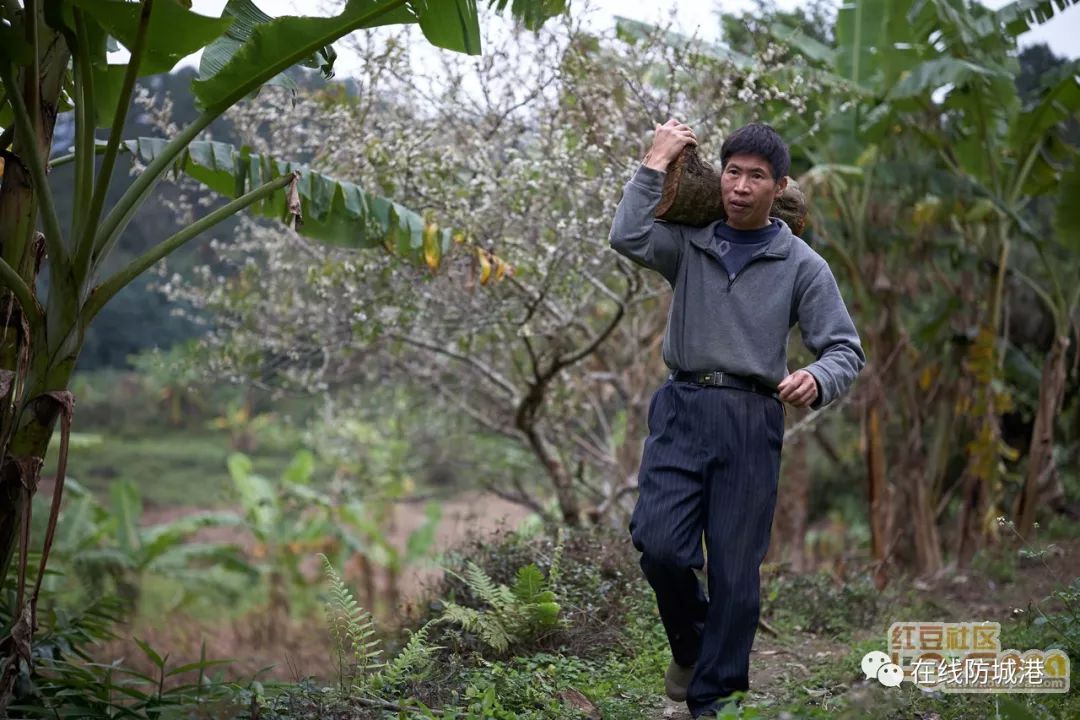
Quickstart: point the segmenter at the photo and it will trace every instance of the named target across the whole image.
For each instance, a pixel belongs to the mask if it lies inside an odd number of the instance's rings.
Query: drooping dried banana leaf
[[[658,219],[701,228],[718,219],[727,219],[722,200],[719,170],[701,158],[695,146],[687,146],[669,166],[666,175],[660,203],[655,214]],[[771,215],[782,219],[797,236],[804,230],[807,213],[805,199],[796,182],[789,176],[787,186],[774,203]]]

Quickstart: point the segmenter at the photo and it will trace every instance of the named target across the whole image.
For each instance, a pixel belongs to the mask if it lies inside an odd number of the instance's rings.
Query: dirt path
[[[849,645],[811,634],[804,634],[784,643],[760,631],[751,654],[750,681],[751,689],[745,701],[746,705],[765,711],[788,693],[786,689],[791,683],[810,678],[814,664],[835,662],[848,654]],[[660,697],[658,717],[664,720],[691,720],[685,703],[674,702],[666,697]]]
[[[1005,623],[1024,614],[1038,613],[1037,603],[1047,612],[1056,611],[1055,603],[1045,600],[1055,591],[1080,579],[1080,539],[1035,542],[1029,549],[1049,549],[1044,558],[1018,558],[1013,579],[1007,582],[970,570],[960,573],[949,573],[932,582],[897,580],[894,591],[909,590],[928,607],[937,608],[924,616],[914,617],[903,610],[887,611],[874,628],[862,628],[852,632],[854,642],[880,640],[883,646],[887,641],[887,626],[897,620],[960,621],[984,620]],[[881,689],[872,681],[864,681],[857,672],[839,686],[831,689],[813,687],[811,679],[822,667],[842,662],[851,653],[852,643],[802,632],[783,640],[759,629],[751,655],[750,692],[745,703],[770,717],[770,707],[794,701],[793,692],[816,704],[831,698],[847,697],[862,705],[873,706],[874,694]],[[657,698],[658,717],[668,720],[691,720],[686,706],[661,696]],[[1006,552],[1019,556],[1018,548]]]

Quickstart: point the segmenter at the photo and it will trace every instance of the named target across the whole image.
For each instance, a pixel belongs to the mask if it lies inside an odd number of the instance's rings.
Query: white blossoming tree
[[[288,113],[269,112],[261,102],[238,107],[231,117],[256,147],[286,144],[318,157],[317,163],[451,223],[477,243],[477,251],[447,259],[427,256],[437,275],[387,256],[359,258],[309,243],[279,228],[249,224],[238,241],[214,245],[237,263],[229,283],[207,266],[196,283],[167,282],[173,295],[212,311],[212,373],[336,396],[363,391],[364,382],[408,382],[430,397],[433,410],[456,414],[479,430],[519,442],[532,453],[550,484],[546,493],[521,477],[499,478],[488,489],[551,516],[545,496],[554,495],[559,519],[570,524],[610,511],[633,490],[648,395],[664,372],[658,351],[670,289],[659,279],[609,250],[607,236],[620,189],[645,151],[653,125],[675,115],[695,125],[705,156],[716,158],[725,131],[757,114],[791,126],[807,115],[814,82],[788,74],[771,53],[751,59],[701,44],[669,46],[659,34],[624,21],[616,36],[595,36],[568,19],[533,36],[494,26],[487,57],[474,63],[449,62],[424,74],[410,72],[410,45],[405,37],[356,48],[368,64],[355,96],[325,90],[305,95]],[[501,274],[504,281],[482,293],[478,288]]]

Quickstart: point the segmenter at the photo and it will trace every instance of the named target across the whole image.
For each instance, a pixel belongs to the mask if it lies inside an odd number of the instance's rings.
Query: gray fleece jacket
[[[610,244],[616,251],[643,266],[659,272],[668,280],[674,291],[663,348],[664,362],[673,370],[702,371],[718,370],[750,377],[774,389],[787,374],[787,339],[792,326],[799,324],[805,346],[818,358],[805,368],[817,381],[820,393],[812,408],[830,404],[849,389],[866,360],[855,328],[827,262],[779,220],[780,230],[764,249],[755,254],[734,278],[730,280],[712,245],[716,223],[700,228],[656,221],[652,215],[660,200],[665,173],[641,165],[627,184],[617,208],[610,235]]]

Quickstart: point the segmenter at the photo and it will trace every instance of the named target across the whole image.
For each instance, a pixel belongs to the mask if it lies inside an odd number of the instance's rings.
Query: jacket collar
[[[789,227],[782,219],[771,217],[780,223],[780,229],[758,257],[765,257],[782,259],[789,255],[794,236]],[[710,249],[712,240],[718,225],[725,221],[717,220],[689,234],[689,241],[699,249],[706,250]]]

